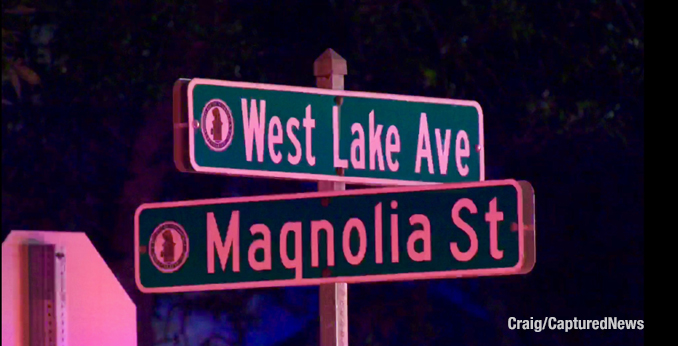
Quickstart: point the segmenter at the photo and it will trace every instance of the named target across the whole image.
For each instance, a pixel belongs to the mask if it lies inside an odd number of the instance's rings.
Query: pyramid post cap
[[[338,75],[342,75],[342,76],[347,74],[347,64],[346,60],[342,57],[335,51],[330,48],[324,52],[315,60],[314,65],[314,76],[318,77],[323,76]]]

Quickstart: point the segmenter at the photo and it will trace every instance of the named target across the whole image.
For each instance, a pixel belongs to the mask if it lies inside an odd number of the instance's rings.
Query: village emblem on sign
[[[189,253],[189,244],[187,234],[181,225],[174,222],[164,222],[157,227],[151,235],[149,245],[149,253],[151,261],[158,270],[164,273],[171,273],[179,270],[186,261]]]
[[[214,151],[223,151],[228,148],[232,141],[234,132],[233,125],[234,122],[232,112],[224,101],[217,99],[213,99],[207,103],[202,112],[201,120],[203,137],[208,147]]]

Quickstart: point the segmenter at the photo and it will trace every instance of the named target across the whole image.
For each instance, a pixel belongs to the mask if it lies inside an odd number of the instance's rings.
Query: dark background
[[[507,318],[644,319],[643,221],[644,209],[644,5],[638,1],[571,0],[567,1],[388,1],[384,0],[250,1],[86,1],[82,0],[34,2],[2,0],[2,239],[13,229],[85,231],[137,304],[141,345],[318,345],[318,287],[156,295],[140,295],[133,282],[133,214],[140,203],[249,195],[313,191],[316,184],[179,173],[172,162],[171,86],[176,79],[196,77],[314,87],[313,62],[326,48],[333,48],[349,62],[345,89],[352,90],[477,100],[485,113],[487,180],[510,178],[531,181],[536,191],[537,263],[532,273],[522,276],[350,285],[349,290],[349,332],[351,345],[642,345],[644,331],[509,331]]]

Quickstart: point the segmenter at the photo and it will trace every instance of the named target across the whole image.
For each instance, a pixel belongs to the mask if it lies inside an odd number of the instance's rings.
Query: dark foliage
[[[306,86],[313,86],[312,62],[331,46],[349,61],[346,89],[478,100],[485,113],[488,179],[515,178],[533,182],[537,200],[537,265],[531,274],[516,277],[350,286],[350,345],[561,345],[642,344],[643,332],[547,331],[540,333],[508,330],[507,317],[605,318],[643,319],[643,275],[644,3],[633,1],[386,1],[382,0],[270,1],[114,1],[54,0],[34,3],[3,0],[2,169],[2,239],[13,229],[85,231],[137,303],[142,345],[161,340],[184,345],[191,317],[203,313],[217,326],[202,345],[246,345],[249,331],[262,330],[259,337],[266,340],[267,316],[279,310],[296,322],[278,345],[317,345],[317,290],[298,288],[149,296],[136,292],[131,262],[133,210],[142,202],[312,191],[314,184],[177,173],[172,162],[170,89],[178,77],[197,77]]]

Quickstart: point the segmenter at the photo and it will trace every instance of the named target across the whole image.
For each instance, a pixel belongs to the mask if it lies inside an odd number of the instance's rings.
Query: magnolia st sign
[[[483,114],[478,102],[471,101],[311,88],[200,79],[179,79],[174,88],[175,160],[181,171],[247,176],[382,185],[418,185],[432,183],[484,181],[484,163]]]
[[[135,270],[137,286],[145,293],[196,291],[310,285],[337,282],[351,283],[522,274],[531,271],[535,260],[534,237],[534,193],[529,183],[510,180],[432,185],[269,196],[144,204],[138,208],[135,217]]]

